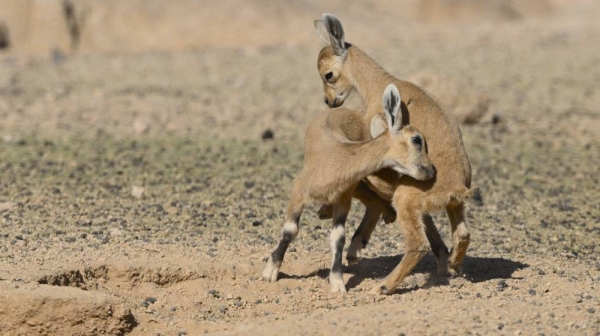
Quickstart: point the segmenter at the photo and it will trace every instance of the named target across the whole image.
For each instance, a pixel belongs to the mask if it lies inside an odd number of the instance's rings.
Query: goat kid
[[[420,181],[407,177],[398,178],[397,173],[385,168],[366,178],[366,183],[380,198],[368,198],[366,213],[352,240],[347,256],[349,262],[356,258],[357,251],[366,245],[384,208],[392,201],[405,238],[405,255],[400,263],[387,278],[372,289],[372,293],[391,294],[428,251],[428,241],[437,261],[439,274],[448,274],[448,262],[453,270],[459,273],[470,242],[470,235],[465,222],[464,210],[466,201],[471,200],[476,204],[482,204],[478,188],[471,189],[471,166],[464,147],[461,133],[455,118],[443,110],[433,98],[414,84],[396,79],[356,46],[345,42],[344,30],[340,21],[334,15],[324,14],[322,20],[315,20],[315,26],[319,35],[328,45],[321,50],[318,57],[318,69],[323,82],[325,103],[331,108],[340,107],[352,91],[356,90],[366,107],[363,123],[371,120],[383,110],[380,94],[391,83],[397,86],[402,96],[401,109],[402,119],[421,131],[427,139],[428,153],[438,171],[434,180]],[[443,241],[429,213],[446,210],[450,220],[453,243],[450,252]]]
[[[362,178],[386,167],[403,175],[408,175],[418,180],[431,180],[435,175],[435,170],[425,150],[425,139],[413,126],[402,126],[402,115],[399,111],[400,103],[400,95],[395,85],[391,84],[384,90],[382,105],[384,108],[387,125],[378,114],[372,118],[370,130],[363,128],[363,116],[361,112],[344,109],[339,109],[317,115],[310,123],[306,131],[304,164],[302,170],[294,181],[280,242],[268,259],[262,274],[264,280],[276,282],[286,250],[298,234],[300,217],[305,205],[312,201],[334,205],[333,216],[333,226],[330,236],[332,259],[329,280],[332,292],[346,292],[342,274],[342,254],[345,241],[345,221],[351,205],[352,194]],[[355,141],[351,139],[371,138],[367,141]]]

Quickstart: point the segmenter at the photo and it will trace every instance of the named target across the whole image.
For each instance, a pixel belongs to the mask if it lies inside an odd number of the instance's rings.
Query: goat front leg
[[[343,278],[342,265],[342,255],[345,242],[345,222],[351,206],[352,194],[351,192],[343,195],[338,202],[334,205],[333,226],[330,236],[330,244],[332,256],[332,263],[329,278],[331,292],[347,293]]]
[[[299,223],[302,211],[304,207],[304,195],[301,182],[295,181],[290,201],[288,205],[286,220],[282,228],[281,239],[277,247],[269,257],[263,270],[262,274],[263,280],[273,282],[277,281],[278,274],[284,258],[284,256],[289,246],[299,232]]]
[[[405,253],[401,261],[390,274],[370,291],[373,294],[392,294],[400,283],[406,278],[419,262],[429,251],[429,245],[425,230],[425,225],[423,222],[423,213],[419,210],[412,207],[406,202],[399,204],[395,200],[395,204],[400,205],[397,209],[398,217],[398,221],[402,228],[405,244]],[[405,197],[402,200],[407,201],[410,199]]]
[[[462,264],[470,242],[470,234],[465,223],[464,208],[464,203],[457,206],[447,206],[447,212],[451,225],[453,241],[453,246],[449,258],[450,267],[457,273],[462,273]]]

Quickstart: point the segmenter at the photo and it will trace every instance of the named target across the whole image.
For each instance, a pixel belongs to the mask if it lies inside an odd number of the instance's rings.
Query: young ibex
[[[406,177],[398,179],[397,174],[387,168],[365,179],[370,188],[384,200],[392,201],[405,238],[405,255],[400,263],[387,278],[372,289],[372,293],[391,294],[428,251],[428,240],[438,264],[438,274],[448,273],[448,262],[455,271],[459,272],[470,241],[470,235],[465,223],[464,212],[465,201],[471,199],[476,203],[481,203],[478,189],[471,189],[471,167],[462,140],[462,136],[456,120],[442,109],[426,92],[415,85],[395,78],[388,73],[366,54],[355,46],[345,42],[344,31],[340,21],[332,15],[326,13],[321,20],[315,20],[315,26],[320,36],[328,45],[319,52],[318,69],[324,85],[324,101],[331,108],[340,107],[353,89],[358,92],[366,107],[365,121],[370,120],[382,110],[380,96],[385,87],[391,83],[397,86],[402,96],[401,108],[404,120],[421,131],[427,140],[429,155],[437,169],[435,180],[419,181]],[[367,210],[362,222],[352,240],[348,254],[349,261],[356,258],[357,251],[366,245],[385,204],[372,199],[367,205]],[[446,209],[450,220],[453,239],[453,244],[450,253],[441,238],[429,214]]]
[[[402,125],[402,114],[398,113],[401,99],[396,85],[391,84],[385,89],[382,106],[387,120],[387,126],[380,116],[376,115],[371,119],[370,130],[363,125],[363,113],[345,109],[340,109],[317,115],[310,123],[307,129],[305,139],[305,155],[303,169],[295,179],[279,244],[269,258],[262,274],[266,281],[276,281],[286,250],[298,233],[300,217],[304,207],[308,202],[313,201],[334,205],[333,226],[330,236],[330,242],[333,260],[331,265],[329,281],[333,292],[346,292],[342,274],[342,255],[345,238],[344,224],[349,211],[354,190],[362,179],[379,170],[387,168],[423,181],[432,179],[435,174],[435,169],[427,155],[424,139],[414,127]],[[353,141],[353,139],[372,138],[367,141]]]

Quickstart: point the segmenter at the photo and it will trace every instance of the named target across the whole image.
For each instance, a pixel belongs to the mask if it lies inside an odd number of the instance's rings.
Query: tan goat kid
[[[401,262],[385,279],[372,289],[373,294],[392,294],[396,288],[428,252],[428,241],[437,260],[439,274],[448,274],[448,264],[459,273],[470,241],[470,234],[465,223],[464,212],[465,201],[470,199],[477,203],[481,203],[478,189],[471,189],[471,167],[464,147],[460,130],[456,119],[447,113],[423,90],[411,83],[399,80],[388,73],[366,54],[355,46],[345,42],[344,31],[340,21],[332,15],[326,13],[321,20],[315,21],[315,26],[320,36],[328,45],[319,52],[318,67],[324,86],[325,103],[332,108],[341,106],[352,90],[356,90],[366,106],[365,122],[371,120],[383,110],[380,97],[381,93],[391,82],[397,86],[402,96],[401,109],[402,119],[421,131],[427,140],[428,153],[437,170],[435,179],[427,181],[418,181],[409,177],[399,179],[395,172],[385,169],[366,179],[369,188],[381,197],[366,203],[367,209],[362,222],[352,239],[347,257],[349,261],[356,259],[357,251],[366,245],[387,203],[382,204],[382,200],[392,201],[405,238],[405,253]],[[452,248],[449,252],[433,222],[429,213],[446,210],[450,220],[453,240]]]
[[[269,258],[262,274],[263,278],[268,281],[276,281],[287,248],[298,234],[300,217],[305,205],[311,201],[334,205],[333,218],[333,226],[330,236],[332,259],[329,281],[333,292],[346,292],[342,274],[342,256],[345,239],[344,225],[349,211],[354,190],[363,178],[383,168],[388,168],[419,180],[431,180],[435,175],[435,169],[426,153],[424,139],[416,129],[410,126],[402,126],[402,115],[398,112],[401,100],[397,87],[391,84],[384,90],[383,105],[388,127],[378,114],[372,119],[370,130],[363,125],[363,113],[346,109],[339,109],[317,115],[310,123],[306,131],[304,167],[294,181],[280,242]],[[362,139],[372,137],[370,141],[353,141],[353,139]]]

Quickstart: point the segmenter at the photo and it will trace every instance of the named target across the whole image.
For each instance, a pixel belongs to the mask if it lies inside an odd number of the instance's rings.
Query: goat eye
[[[422,138],[419,136],[413,136],[412,138],[412,142],[416,145],[418,146],[422,146]]]
[[[324,77],[325,77],[326,80],[329,80],[333,77],[333,73],[331,72],[327,72]]]

